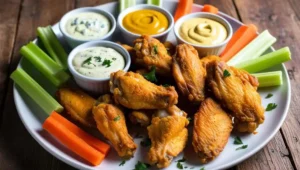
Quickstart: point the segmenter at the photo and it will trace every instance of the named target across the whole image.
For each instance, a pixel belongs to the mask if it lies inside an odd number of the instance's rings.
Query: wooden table
[[[0,169],[6,170],[27,169],[33,170],[36,169],[68,170],[73,168],[60,161],[44,150],[29,134],[24,127],[18,115],[13,101],[12,82],[8,77],[16,67],[20,58],[19,51],[20,47],[36,37],[36,28],[39,26],[44,26],[58,22],[63,14],[72,9],[85,6],[93,6],[112,1],[111,0],[29,0],[0,0]],[[231,169],[247,169],[251,170],[258,169],[276,169],[280,170],[289,169],[300,169],[300,93],[299,85],[300,81],[300,74],[297,74],[300,68],[300,31],[300,0],[251,0],[195,0],[195,3],[203,4],[207,3],[215,5],[220,10],[240,20],[245,23],[252,23],[256,25],[260,31],[267,29],[278,39],[275,48],[279,48],[285,46],[289,46],[292,52],[293,60],[286,64],[291,81],[292,91],[292,98],[288,116],[279,132],[275,136],[263,149],[247,160],[235,166]]]

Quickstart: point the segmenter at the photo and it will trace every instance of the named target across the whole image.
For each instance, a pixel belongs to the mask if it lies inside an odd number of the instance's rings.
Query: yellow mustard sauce
[[[126,15],[123,20],[123,26],[129,31],[133,33],[140,34],[152,35],[161,33],[163,32],[167,29],[169,24],[166,16],[160,12],[153,10],[143,9],[145,10],[140,10],[132,12]]]
[[[180,28],[179,33],[182,38],[186,41],[193,44],[206,45],[216,45],[222,43],[227,37],[227,33],[228,35],[226,28],[220,23],[216,21],[210,19],[204,18],[193,18],[183,22]]]

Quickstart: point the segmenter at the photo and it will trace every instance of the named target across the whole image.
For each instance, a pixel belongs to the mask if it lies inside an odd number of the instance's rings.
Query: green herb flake
[[[235,149],[237,150],[246,149],[248,146],[249,145],[244,145],[242,146]]]
[[[119,165],[119,166],[123,166],[126,162],[126,160],[123,160]]]
[[[155,54],[159,54],[158,53],[157,45],[155,45],[153,46],[154,52]]]
[[[185,166],[184,166],[185,169],[189,167]]]
[[[111,59],[115,61],[117,59],[114,57]]]
[[[133,170],[147,170],[150,166],[150,165],[139,161],[138,162],[135,166],[135,169]]]
[[[267,99],[272,97],[274,95],[270,93],[265,97]]]
[[[142,141],[141,142],[140,144],[144,147],[148,147],[151,146],[151,142],[150,138],[146,138]]]
[[[154,70],[156,70],[154,65],[153,67],[152,65],[151,70],[150,72],[143,75],[145,79],[147,79],[149,81],[153,82],[157,82],[157,77],[156,79],[155,73],[156,71]]]
[[[178,162],[185,162],[187,160],[183,157],[182,159],[175,161]]]
[[[268,107],[264,110],[269,111],[270,111],[276,108],[277,106],[278,105],[274,103],[270,103],[266,106]]]
[[[95,58],[94,56],[95,61],[97,62],[101,62],[102,60],[100,56],[96,56]]]
[[[93,63],[91,63],[92,58],[90,57],[88,58],[87,59],[83,61],[82,66],[85,64],[89,65]]]
[[[203,167],[199,170],[205,170],[205,168]]]
[[[187,121],[192,121],[192,118],[190,117],[186,118],[189,120]]]
[[[223,73],[223,77],[225,78],[230,76],[231,75],[229,71],[225,69]]]
[[[183,165],[179,162],[177,162],[177,168],[179,169],[183,169]]]
[[[239,145],[243,144],[243,143],[240,137],[239,138],[238,136],[234,138],[234,144]]]
[[[110,67],[112,62],[113,61],[109,60],[105,59],[102,64],[102,66]]]
[[[118,116],[113,119],[113,121],[119,121],[121,118],[119,114]]]
[[[172,85],[168,84],[163,84],[162,86],[164,87],[168,87]]]

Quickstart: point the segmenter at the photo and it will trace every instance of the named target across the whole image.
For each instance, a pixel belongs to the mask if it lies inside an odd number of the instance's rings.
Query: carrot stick
[[[244,25],[242,26],[235,32],[230,40],[227,45],[225,49],[220,56],[223,61],[228,61],[236,54],[242,49],[256,37],[257,37],[257,29],[255,25],[251,24],[247,25]]]
[[[52,112],[52,113],[50,116],[60,123],[67,129],[77,136],[83,140],[88,144],[96,149],[105,155],[107,155],[108,152],[110,148],[110,145],[109,145],[94,137],[87,133],[71,122],[56,112]]]
[[[203,7],[202,12],[207,12],[215,14],[219,13],[218,12],[218,8],[217,8],[212,5],[205,4]]]
[[[71,150],[95,166],[100,164],[103,160],[105,156],[100,152],[95,149],[89,145],[84,141],[67,129],[59,122],[52,117],[48,117],[43,124],[43,128],[47,131],[57,139]]]
[[[174,20],[175,22],[181,17],[187,14],[191,13],[192,10],[193,0],[179,0],[179,2],[174,16]]]

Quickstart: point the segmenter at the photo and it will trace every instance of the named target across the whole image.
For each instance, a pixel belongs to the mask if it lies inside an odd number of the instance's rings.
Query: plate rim
[[[237,159],[226,164],[216,167],[216,169],[223,169],[227,168],[232,167],[252,156],[268,144],[274,137],[281,127],[286,119],[290,107],[291,97],[291,86],[289,76],[286,68],[284,64],[281,64],[283,73],[286,77],[287,89],[287,101],[285,102],[285,106],[284,111],[281,118],[273,132],[268,138],[264,140],[264,142],[254,149],[247,152]],[[21,108],[18,107],[17,95],[18,91],[14,82],[13,85],[13,96],[16,109],[19,116],[22,122],[26,129],[39,145],[53,156],[72,167],[77,168],[77,169],[83,167],[86,169],[94,169],[95,167],[90,166],[77,160],[74,162],[71,157],[64,157],[63,155],[59,154],[58,154],[51,149],[49,142],[44,142],[48,140],[46,140],[40,136],[33,133],[25,122],[25,117],[22,116],[21,112]],[[233,17],[220,11],[219,10],[219,14],[236,22],[241,25],[245,24]],[[119,2],[108,2],[110,3],[105,3],[100,5],[94,6],[92,7],[99,7],[105,5],[114,4]],[[195,6],[198,8],[203,8],[203,5],[193,3],[193,6]],[[60,23],[59,22],[59,21],[53,25],[51,27],[55,26]],[[178,0],[166,0],[169,1],[178,2]],[[20,65],[22,58],[21,58],[19,62],[18,67],[20,67]],[[270,50],[274,51],[273,45]],[[31,41],[36,41],[36,38],[33,40]]]

